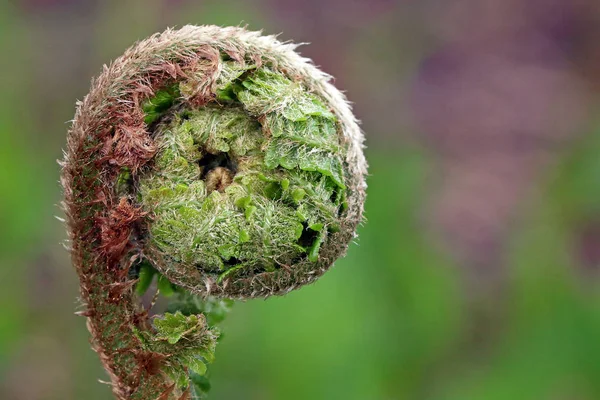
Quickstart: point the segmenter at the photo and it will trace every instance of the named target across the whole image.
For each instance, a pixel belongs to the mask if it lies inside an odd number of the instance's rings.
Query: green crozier
[[[327,108],[322,100],[285,76],[266,67],[245,66],[241,68],[231,61],[223,61],[223,71],[217,83],[218,101],[195,109],[179,107],[172,94],[189,91],[189,83],[183,80],[178,86],[158,92],[156,97],[147,102],[145,109],[156,123],[156,144],[159,149],[152,164],[139,178],[139,199],[145,210],[150,211],[149,240],[174,263],[194,266],[207,274],[213,274],[218,281],[230,276],[242,277],[291,265],[304,258],[316,263],[320,246],[329,232],[337,229],[346,197],[342,162],[345,158],[345,149],[339,139],[337,118]]]
[[[73,265],[80,280],[81,308],[78,314],[86,317],[92,344],[110,378],[114,398],[130,400],[204,398],[209,388],[209,369],[220,334],[217,324],[222,321],[234,300],[282,295],[315,281],[344,255],[361,221],[365,197],[367,164],[362,151],[363,135],[344,95],[328,82],[331,78],[295,52],[295,45],[240,28],[207,26],[170,29],[140,41],[104,68],[78,106],[68,136],[61,177]]]

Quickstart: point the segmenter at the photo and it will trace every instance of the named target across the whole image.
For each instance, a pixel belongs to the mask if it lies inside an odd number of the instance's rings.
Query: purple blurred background
[[[371,171],[367,218],[358,246],[323,281],[286,298],[238,305],[225,327],[228,337],[219,351],[214,373],[214,398],[282,399],[331,398],[362,399],[599,399],[600,349],[590,343],[600,335],[597,276],[600,272],[600,175],[597,111],[600,91],[600,4],[597,0],[370,0],[294,1],[90,0],[13,0],[0,4],[0,89],[0,280],[6,287],[0,291],[0,399],[110,399],[109,389],[94,383],[104,375],[89,348],[83,321],[71,316],[76,306],[77,282],[65,251],[57,244],[65,237],[64,228],[50,217],[59,213],[58,165],[75,102],[86,94],[92,76],[134,42],[166,27],[193,24],[242,25],[280,35],[280,39],[311,43],[299,49],[335,78],[335,84],[346,92],[366,133]],[[316,339],[315,329],[326,330],[335,340],[335,346]]]

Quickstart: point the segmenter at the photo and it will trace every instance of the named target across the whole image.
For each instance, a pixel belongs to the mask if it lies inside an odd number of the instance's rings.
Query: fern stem
[[[213,323],[221,318],[223,303],[212,303],[212,296],[239,299],[283,294],[317,279],[347,250],[363,212],[366,165],[362,152],[363,136],[343,95],[328,83],[329,77],[295,52],[295,46],[240,28],[199,27],[187,26],[179,30],[168,30],[137,43],[104,70],[78,107],[68,138],[61,178],[73,263],[80,279],[82,310],[78,313],[87,318],[93,349],[99,354],[117,399],[186,399],[194,396],[193,377],[204,375],[213,355],[219,333]],[[170,312],[151,319],[139,299],[156,273],[162,294],[174,296]]]

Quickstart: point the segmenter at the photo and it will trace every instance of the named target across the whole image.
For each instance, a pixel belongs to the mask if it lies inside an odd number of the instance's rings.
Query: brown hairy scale
[[[216,190],[220,192],[224,192],[225,188],[231,184],[233,180],[233,173],[230,169],[223,167],[217,167],[212,170],[208,172],[205,179],[207,190],[209,192]]]
[[[219,75],[220,53],[224,52],[235,60],[251,59],[258,64],[266,62],[302,81],[309,88],[321,94],[332,106],[340,121],[349,149],[345,167],[350,172],[347,184],[349,193],[347,215],[339,232],[332,235],[316,266],[285,269],[244,280],[205,281],[206,294],[223,294],[236,298],[263,297],[273,294],[284,294],[297,287],[313,281],[330,267],[336,259],[346,251],[346,245],[334,245],[351,241],[362,214],[364,200],[366,165],[362,152],[362,134],[343,95],[327,82],[330,78],[294,52],[295,45],[280,43],[274,38],[240,28],[199,27],[187,26],[179,30],[168,30],[136,44],[103,70],[102,74],[92,82],[89,94],[77,104],[77,109],[68,137],[61,178],[65,198],[63,205],[67,218],[73,263],[79,276],[82,310],[78,314],[86,317],[92,347],[98,354],[110,378],[113,393],[117,399],[185,399],[190,397],[189,389],[182,391],[160,370],[171,355],[146,351],[136,332],[152,330],[146,311],[136,299],[132,289],[135,281],[129,278],[129,269],[141,257],[149,257],[156,265],[160,265],[161,253],[143,254],[138,239],[133,237],[145,215],[130,196],[117,194],[115,187],[119,173],[126,167],[134,175],[150,161],[157,150],[145,123],[141,104],[161,89],[184,77],[194,82],[194,90],[184,99],[192,106],[202,106],[213,99],[215,82]],[[210,190],[223,191],[231,182],[233,173],[225,168],[216,168],[206,175]]]

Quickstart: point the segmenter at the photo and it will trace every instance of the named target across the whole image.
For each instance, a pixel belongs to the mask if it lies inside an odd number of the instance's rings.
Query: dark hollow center
[[[212,154],[208,153],[203,157],[199,161],[199,166],[202,167],[201,179],[205,180],[208,174],[209,173],[219,167],[226,168],[234,175],[237,173],[237,163],[229,157],[228,153],[222,153]]]
[[[221,153],[213,154],[209,153],[199,160],[199,164],[202,168],[201,179],[205,181],[209,192],[216,190],[220,192],[224,191],[226,187],[230,185],[237,170],[237,163],[226,153]]]

